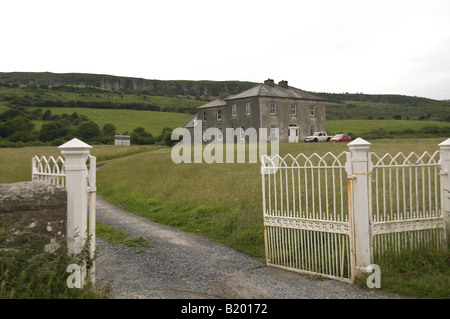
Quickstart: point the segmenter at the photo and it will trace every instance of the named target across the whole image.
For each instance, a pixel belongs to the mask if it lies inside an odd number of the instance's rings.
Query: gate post
[[[450,138],[445,141],[439,144],[440,150],[441,174],[441,202],[443,214],[444,219],[446,227],[446,240],[450,240]]]
[[[91,146],[75,138],[60,146],[61,152],[65,159],[66,182],[67,198],[67,230],[68,248],[69,254],[79,254],[82,250],[87,237],[87,208],[88,204],[87,181],[87,167],[86,162],[90,152]]]
[[[348,144],[351,154],[351,163],[350,167],[353,179],[351,185],[353,206],[351,211],[353,224],[355,267],[356,276],[361,275],[372,262],[371,241],[370,213],[369,192],[369,182],[368,151],[371,144],[363,139],[359,138]]]

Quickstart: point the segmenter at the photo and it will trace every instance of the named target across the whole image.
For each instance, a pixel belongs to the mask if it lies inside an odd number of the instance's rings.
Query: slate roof
[[[211,107],[224,106],[226,105],[226,101],[222,99],[223,100],[219,99],[215,100],[205,104],[198,107],[196,108],[198,109],[207,108]]]
[[[273,86],[265,84],[259,84],[253,88],[238,94],[225,98],[225,100],[231,100],[252,97],[265,97],[288,98],[295,99],[312,100],[316,100],[323,101],[324,99],[318,97],[308,93],[296,88],[288,86],[287,88],[274,84]]]
[[[183,127],[186,128],[190,127],[194,127],[194,124],[197,119],[197,114],[196,114],[187,122],[186,123]]]
[[[198,109],[213,107],[224,106],[226,105],[226,101],[231,100],[254,97],[269,97],[282,98],[299,99],[306,100],[325,101],[325,100],[296,88],[289,86],[287,88],[276,84],[271,85],[265,84],[259,84],[259,85],[238,94],[228,96],[223,99],[218,99],[210,102],[198,107]]]

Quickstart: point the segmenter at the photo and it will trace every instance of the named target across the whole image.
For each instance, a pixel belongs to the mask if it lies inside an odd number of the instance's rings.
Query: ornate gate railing
[[[441,205],[441,191],[439,150],[432,154],[426,152],[421,155],[413,153],[406,155],[399,153],[394,156],[387,154],[381,157],[369,151],[369,168],[372,177],[369,189],[371,206],[373,246],[373,253],[375,258],[381,257],[386,250],[399,252],[405,249],[414,248],[441,247],[445,241],[445,222]]]
[[[315,154],[308,157],[303,154],[293,157],[289,155],[282,158],[277,155],[271,158],[262,156],[262,183],[266,254],[267,265],[284,268],[309,274],[319,274],[323,276],[346,281],[352,281],[353,259],[351,253],[352,242],[351,229],[351,216],[348,212],[349,202],[349,195],[345,163],[350,153],[344,152],[337,156],[329,153],[322,157]]]
[[[387,154],[381,157],[369,151],[371,143],[359,138],[348,144],[350,152],[344,152],[337,156],[327,152],[324,156],[299,154],[295,159],[292,155],[267,157],[261,156],[262,188],[266,261],[268,265],[310,274],[318,274],[325,277],[352,282],[356,276],[371,269],[370,265],[377,261],[388,251],[396,254],[406,249],[431,248],[446,249],[450,220],[450,138],[439,145],[441,149],[432,154],[426,152],[421,155],[414,153],[407,155],[400,153],[394,156]]]

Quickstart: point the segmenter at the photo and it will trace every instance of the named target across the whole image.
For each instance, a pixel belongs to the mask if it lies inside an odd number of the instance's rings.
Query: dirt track
[[[154,247],[145,249],[144,253],[136,254],[134,249],[122,245],[114,246],[97,238],[97,243],[99,254],[96,265],[98,283],[109,281],[113,287],[112,298],[127,299],[203,299],[207,298],[222,299],[323,299],[396,298],[371,290],[362,289],[354,285],[331,280],[314,280],[296,273],[267,266],[243,254],[199,236],[182,232],[169,227],[157,224],[113,206],[97,196],[97,220],[137,237],[141,236],[150,242]]]

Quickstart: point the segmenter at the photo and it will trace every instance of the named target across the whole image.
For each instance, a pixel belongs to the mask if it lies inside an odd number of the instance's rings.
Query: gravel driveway
[[[228,247],[213,242],[203,237],[182,232],[124,211],[108,203],[97,195],[97,220],[121,230],[136,238],[141,236],[150,242],[154,247],[145,249],[144,253],[137,254],[134,249],[122,245],[114,246],[98,238],[97,243],[99,254],[96,265],[97,275],[97,282],[111,281],[112,289],[112,298],[123,299],[236,299],[315,299],[396,298],[373,290],[362,289],[354,285],[331,280],[315,280],[292,272],[270,267]]]

